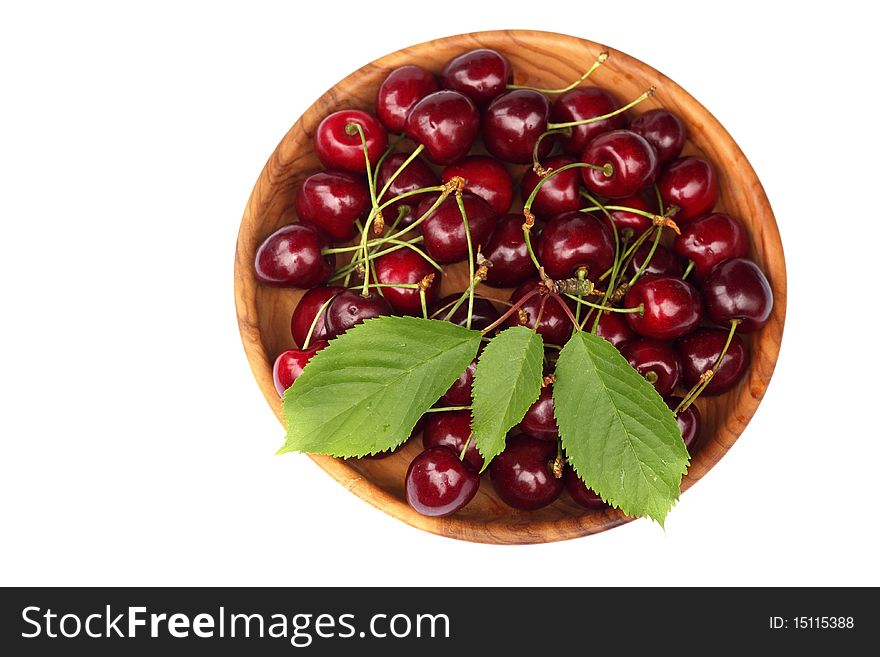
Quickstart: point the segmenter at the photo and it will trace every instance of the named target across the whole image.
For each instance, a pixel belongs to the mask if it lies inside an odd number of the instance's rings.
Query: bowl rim
[[[272,363],[262,341],[256,303],[257,282],[253,275],[252,251],[247,248],[245,239],[260,223],[260,210],[274,185],[271,167],[298,131],[305,131],[303,120],[334,100],[336,88],[347,83],[355,85],[360,76],[370,69],[388,69],[399,65],[399,53],[428,48],[451,41],[472,40],[475,44],[484,39],[509,39],[514,46],[560,40],[574,41],[597,55],[604,50],[611,54],[609,61],[623,61],[626,68],[636,68],[669,89],[671,95],[685,99],[701,116],[706,124],[737,158],[737,168],[755,183],[749,190],[762,217],[762,241],[767,243],[766,252],[778,254],[771,282],[774,295],[774,306],[769,324],[775,328],[772,347],[753,354],[746,381],[730,413],[736,413],[737,427],[726,431],[726,440],[718,441],[718,448],[701,460],[704,467],[694,474],[688,473],[682,480],[682,494],[699,481],[730,449],[753,416],[764,395],[777,361],[786,312],[786,277],[784,253],[774,214],[760,180],[743,152],[717,119],[682,87],[649,65],[625,53],[590,40],[560,33],[532,30],[493,30],[452,35],[419,43],[385,55],[353,72],[335,84],[311,104],[284,135],[264,166],[247,201],[237,238],[234,271],[235,304],[241,340],[251,369],[265,398],[283,425],[280,401],[275,390],[271,372]],[[565,540],[601,532],[633,520],[614,508],[599,512],[584,510],[584,514],[553,520],[536,520],[525,525],[498,520],[475,521],[456,517],[432,518],[415,513],[405,502],[369,480],[342,459],[320,455],[308,454],[314,462],[348,490],[378,509],[412,526],[437,535],[474,542],[493,544],[532,544]],[[603,516],[597,527],[596,516]],[[766,328],[757,334],[764,337]],[[583,521],[589,515],[591,522]]]

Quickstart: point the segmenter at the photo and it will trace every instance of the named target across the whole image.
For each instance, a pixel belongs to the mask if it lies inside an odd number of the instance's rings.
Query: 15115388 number
[[[854,629],[854,617],[850,616],[829,617],[823,616],[799,616],[788,619],[778,616],[771,616],[769,622],[771,629]]]

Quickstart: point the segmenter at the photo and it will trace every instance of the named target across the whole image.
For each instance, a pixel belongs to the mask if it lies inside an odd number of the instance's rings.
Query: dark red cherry
[[[405,132],[409,138],[424,146],[428,159],[437,164],[449,164],[466,155],[478,134],[480,120],[479,113],[471,100],[466,96],[454,91],[442,90],[428,95],[418,102],[410,111],[406,119]]]
[[[463,406],[472,404],[472,388],[477,359],[475,358],[462,373],[441,398],[441,402],[450,406]]]
[[[542,185],[535,197],[531,209],[536,216],[547,219],[562,213],[578,210],[581,206],[581,198],[579,193],[581,180],[581,175],[578,168],[573,168],[550,176]],[[541,178],[530,168],[523,176],[521,184],[521,194],[523,202],[525,203]],[[574,158],[567,156],[557,156],[549,158],[543,162],[543,167],[555,170],[574,162]]]
[[[598,87],[580,87],[560,95],[553,103],[550,116],[553,123],[564,123],[589,119],[611,113],[620,108],[619,101],[608,91]],[[565,152],[574,155],[580,155],[584,149],[593,139],[601,134],[626,127],[627,119],[622,113],[600,121],[573,127],[571,137],[561,136],[560,141]]]
[[[700,436],[702,422],[700,413],[696,405],[693,403],[675,417],[685,445],[689,452],[693,454],[693,448],[697,442]],[[682,399],[679,397],[669,397],[666,401],[670,409],[674,411],[677,406],[681,403]]]
[[[302,346],[314,322],[315,326],[311,338],[312,341],[325,339],[325,332],[323,307],[326,302],[338,293],[342,292],[345,288],[334,286],[327,287],[318,287],[308,290],[300,299],[291,316],[291,334],[297,345]]]
[[[474,330],[483,330],[499,319],[500,315],[492,303],[484,298],[475,297],[473,305],[473,312],[470,327]],[[467,326],[468,304],[465,300],[448,320],[460,326]],[[437,304],[438,309],[446,308],[434,318],[443,319],[460,296],[458,293],[441,299]]]
[[[675,239],[674,250],[678,255],[694,263],[693,273],[695,280],[702,280],[717,265],[728,260],[745,257],[749,251],[749,243],[748,236],[740,223],[727,214],[715,213],[696,218],[690,222]]]
[[[640,189],[655,182],[658,171],[658,164],[656,152],[649,142],[640,135],[628,130],[614,130],[600,135],[590,142],[581,155],[580,161],[601,167],[611,164],[611,176],[605,172],[589,168],[580,169],[585,184],[592,193],[614,199],[625,198],[633,195]]]
[[[258,248],[255,259],[255,275],[260,282],[271,286],[309,288],[321,284],[329,277],[335,267],[335,256],[331,254],[322,254],[322,249],[328,246],[327,238],[317,227],[306,223],[297,223],[285,226],[272,233]]]
[[[412,108],[424,97],[438,90],[438,86],[433,74],[418,66],[412,65],[406,65],[393,69],[381,84],[377,93],[376,106],[376,113],[379,119],[389,131],[397,133],[403,132],[407,115]]]
[[[609,210],[609,213],[618,231],[621,232],[626,229],[632,229],[635,238],[652,226],[652,220],[642,215],[622,210]],[[626,197],[608,204],[616,206],[631,208],[645,212],[656,213],[656,208],[652,207],[644,198],[640,193],[632,196]]]
[[[516,326],[521,325],[534,329],[539,315],[542,303],[546,299],[543,312],[537,331],[547,344],[564,345],[572,335],[573,324],[558,300],[550,298],[542,294],[535,294],[520,307],[520,312],[513,313],[506,321],[508,326]],[[511,297],[511,302],[515,303],[538,286],[538,279],[533,279],[525,282],[516,289]]]
[[[440,284],[440,274],[420,253],[408,248],[402,248],[383,255],[375,260],[376,276],[380,284],[418,284],[429,275],[434,274],[435,278],[425,290],[426,305],[429,309],[438,296]],[[420,290],[412,288],[382,287],[382,293],[385,299],[398,314],[422,315],[422,308]]]
[[[683,274],[684,268],[682,261],[671,251],[658,244],[642,275],[657,275],[679,277]],[[651,242],[644,242],[635,252],[626,271],[627,276],[632,277],[645,262],[652,247]]]
[[[534,274],[536,270],[531,260],[526,246],[522,227],[524,220],[523,216],[519,214],[508,214],[498,219],[494,232],[482,251],[484,257],[493,264],[488,270],[487,284],[494,287],[515,287]]]
[[[442,182],[447,182],[455,176],[463,177],[466,182],[464,188],[487,202],[497,215],[506,213],[510,207],[513,196],[513,181],[510,174],[502,163],[490,157],[474,155],[465,158],[446,167],[442,173]]]
[[[679,156],[684,144],[686,136],[684,124],[676,115],[664,109],[654,109],[646,112],[635,118],[630,125],[630,129],[644,137],[656,150],[659,163],[663,164]]]
[[[482,469],[484,460],[471,436],[471,416],[469,411],[462,411],[449,411],[430,413],[422,434],[423,445],[426,449],[439,446],[445,446],[452,449],[454,453],[459,455],[467,442],[468,445],[463,460],[478,472]]]
[[[773,294],[768,281],[761,269],[751,260],[737,258],[722,263],[716,266],[704,280],[701,288],[705,302],[707,314],[713,323],[724,325],[735,319],[742,320],[737,330],[744,332],[756,331],[765,325],[769,318],[773,307]]]
[[[360,178],[345,172],[324,171],[310,175],[302,184],[296,196],[295,207],[300,220],[316,225],[324,231],[331,241],[342,242],[350,240],[355,235],[355,220],[361,217],[370,207],[370,197],[368,187]]]
[[[495,158],[514,163],[528,163],[533,161],[533,150],[538,137],[547,130],[549,111],[549,103],[546,97],[534,90],[512,90],[494,99],[485,111],[483,117],[482,135],[485,147]],[[547,157],[552,147],[553,140],[549,137],[542,140],[539,149],[539,158]]]
[[[604,509],[609,507],[600,496],[591,489],[579,478],[574,470],[570,468],[566,468],[563,478],[565,487],[574,502],[588,509]]]
[[[467,237],[462,216],[455,195],[450,195],[420,226],[424,241],[424,246],[429,256],[443,264],[459,261],[468,258]],[[462,198],[468,223],[473,250],[476,254],[477,246],[487,243],[495,225],[495,214],[490,207],[483,199],[468,192],[463,192]],[[420,203],[417,213],[420,217],[430,209],[437,197],[431,195]]]
[[[579,212],[569,212],[554,217],[547,225],[540,235],[536,248],[536,256],[550,278],[561,279],[574,276],[579,267],[588,267],[587,277],[594,281],[613,265],[615,252],[613,240],[604,224],[598,218]]]
[[[677,349],[681,358],[683,381],[686,387],[691,388],[698,383],[702,374],[714,366],[726,342],[729,333],[727,329],[701,328],[679,340],[677,344]],[[739,335],[735,333],[722,363],[701,395],[716,395],[728,391],[738,383],[747,369],[750,359],[747,348]]]
[[[647,338],[629,341],[620,349],[621,353],[634,368],[650,382],[661,396],[666,396],[672,393],[680,382],[682,366],[678,355],[674,348],[668,343]]]
[[[467,96],[479,106],[485,106],[504,91],[511,76],[510,64],[504,55],[492,49],[481,48],[466,52],[454,58],[446,64],[441,73],[441,81],[444,88],[454,90]]]
[[[294,349],[283,351],[276,359],[273,366],[273,381],[279,396],[283,397],[284,393],[300,375],[307,364],[316,353],[329,345],[326,341],[320,340],[315,342],[308,349]]]
[[[557,445],[552,442],[540,440],[522,435],[518,435],[508,439],[505,450],[493,460],[489,467],[491,479],[497,494],[505,503],[514,508],[524,510],[535,510],[548,505],[558,498],[563,488],[562,479],[557,479],[552,472],[551,465],[557,454]]]
[[[374,291],[367,297],[362,297],[359,291],[347,290],[336,295],[326,308],[324,318],[326,339],[331,339],[367,319],[392,314],[392,309],[386,300]]]
[[[363,143],[358,132],[350,127],[355,124],[360,125],[363,130],[366,141],[370,165],[374,167],[387,147],[387,133],[384,127],[375,117],[361,110],[348,109],[334,112],[322,120],[315,133],[313,143],[314,151],[325,168],[342,170],[358,174],[366,174]]]
[[[663,340],[675,339],[691,331],[699,324],[702,314],[702,304],[700,296],[696,289],[686,281],[670,276],[658,276],[639,279],[627,293],[624,302],[624,307],[633,308],[644,305],[643,313],[626,313],[627,320],[634,331],[642,336]]]
[[[595,334],[606,339],[619,349],[626,343],[635,338],[635,334],[629,326],[625,318],[625,314],[613,312],[602,312],[597,327]],[[593,325],[589,321],[586,326],[589,328]]]
[[[558,429],[555,419],[551,385],[542,388],[537,400],[526,412],[518,427],[524,433],[537,439],[555,442],[558,438]]]
[[[409,163],[391,183],[386,193],[379,199],[380,203],[391,199],[402,194],[427,187],[437,186],[439,182],[438,177],[422,158],[418,157]],[[392,225],[399,215],[402,207],[403,217],[400,223],[405,226],[410,224],[417,218],[413,215],[424,195],[419,194],[405,198],[390,205],[382,211],[387,225]],[[411,154],[405,153],[397,153],[387,157],[379,168],[376,183],[377,194],[383,189],[391,177],[400,167]]]
[[[422,515],[431,516],[445,516],[460,510],[473,498],[479,488],[480,476],[468,465],[460,461],[457,454],[449,447],[440,446],[426,449],[411,462],[405,478],[405,491],[407,501],[412,508]]]
[[[718,184],[712,164],[703,159],[695,157],[686,157],[675,160],[668,164],[658,181],[658,186],[662,199],[667,206],[674,205],[680,209],[673,217],[679,227],[683,227],[687,221],[712,210],[718,198]]]

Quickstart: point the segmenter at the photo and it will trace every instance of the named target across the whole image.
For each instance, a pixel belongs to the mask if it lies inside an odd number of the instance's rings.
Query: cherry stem
[[[541,323],[547,302],[551,295],[545,295],[540,304],[533,331],[537,333]]]
[[[720,367],[725,356],[732,342],[737,327],[742,321],[738,319],[734,319],[730,321],[730,329],[724,347],[715,362],[710,369],[702,373],[699,380],[684,397],[675,409],[674,414],[677,415],[687,409],[699,396],[711,382]]]
[[[473,433],[471,432],[468,437],[459,455],[459,460],[464,462],[465,455],[473,437]]]
[[[420,285],[418,285],[423,319],[428,320],[428,313],[426,295],[425,289]]]
[[[571,128],[557,128],[559,129],[547,130],[539,135],[533,147],[533,169],[537,174],[542,175],[545,170],[540,163],[539,150],[541,142],[546,137],[555,134],[561,134],[566,133],[569,137],[571,134]]]
[[[367,179],[371,200],[371,210],[361,232],[360,248],[363,254],[363,261],[369,263],[368,250],[367,244],[369,229],[376,217],[382,215],[378,207],[375,185],[372,173],[372,169],[369,158],[369,151],[363,128],[357,123],[352,122],[346,125],[345,129],[348,134],[352,134],[356,131],[361,141],[364,153]],[[362,296],[368,297],[368,285],[372,266],[365,271],[364,278],[364,282],[362,290]]]
[[[410,225],[393,234],[383,238],[386,242],[394,239],[398,239],[403,235],[419,226],[425,220],[443,203],[454,188],[448,183],[442,186],[442,190],[439,196],[427,211],[426,211]]]
[[[434,261],[422,250],[415,246],[415,243],[422,241],[423,237],[420,236],[408,242],[397,240],[390,240],[396,245],[387,249],[369,254],[369,259],[372,261],[386,254],[405,248],[409,248],[417,252],[436,268],[440,271],[442,271],[441,267]],[[330,277],[329,281],[335,281],[353,271],[359,265],[363,265],[364,261],[360,259],[356,259],[340,268]]]
[[[650,262],[658,247],[662,235],[663,227],[662,225],[657,227],[654,239],[651,247],[645,259],[628,283],[628,287],[632,287],[643,274],[646,270]]]
[[[580,304],[602,311],[629,314],[640,313],[644,313],[644,304],[631,308],[616,308],[612,306],[608,306],[594,303],[581,299],[574,295],[570,294],[563,295],[575,301]]]
[[[580,126],[608,119],[623,113],[652,96],[655,92],[655,88],[651,87],[638,97],[625,105],[613,111],[606,114],[577,121],[558,123],[547,123],[548,130]]]
[[[560,94],[574,89],[588,78],[610,57],[608,52],[602,51],[590,68],[576,80],[565,87],[556,89],[537,88],[526,85],[507,84],[506,89],[511,90],[522,89],[533,90],[545,94]]]
[[[403,193],[388,200],[381,204],[378,209],[381,211],[390,205],[407,198],[416,195],[434,192],[443,192],[444,186],[440,185],[438,186],[434,186],[422,188]]]
[[[507,310],[498,319],[482,330],[484,335],[495,329],[514,313],[518,311],[523,305],[527,301],[540,292],[542,288],[535,288],[527,293]]]
[[[585,282],[586,274],[584,268],[579,268],[577,271],[577,276],[579,284]],[[579,327],[581,326],[580,324],[581,304],[576,305],[575,317],[576,321]],[[582,296],[579,285],[578,293],[577,296],[579,300]]]
[[[691,273],[694,268],[696,263],[692,260],[690,260],[682,276],[682,280],[686,280]]]
[[[444,407],[430,408],[425,411],[426,413],[439,412],[455,411],[462,410],[471,410],[472,406],[468,405],[466,406],[454,406]]]
[[[526,210],[530,210],[537,194],[545,182],[554,176],[564,171],[575,168],[588,168],[603,172],[606,177],[610,177],[614,172],[613,167],[609,162],[602,166],[579,162],[575,162],[549,171],[545,173],[538,182],[532,191],[524,205],[524,215]]]
[[[384,162],[391,154],[395,152],[398,145],[407,138],[405,134],[399,134],[393,143],[389,144],[385,151],[377,162],[373,170],[373,178],[378,180],[378,174],[381,167]]]
[[[611,294],[613,293],[620,270],[620,262],[619,258],[620,254],[620,244],[619,237],[616,225],[608,209],[596,198],[584,190],[581,194],[596,205],[601,210],[612,229],[615,243],[615,255],[611,270],[611,275],[604,294],[602,298],[601,305],[606,305]],[[596,314],[590,333],[595,334],[598,329],[598,324],[602,315],[601,311]]]
[[[366,287],[373,289],[391,288],[406,289],[420,289],[420,285],[416,283],[371,283]],[[349,287],[351,289],[360,289],[361,285]]]
[[[377,198],[380,199],[384,196],[394,181],[415,158],[423,151],[425,147],[423,144],[419,144],[404,162],[399,167],[386,182]]]
[[[330,297],[320,306],[311,323],[303,343],[302,349],[307,349],[309,345],[318,320],[322,315],[334,297]]]
[[[644,231],[625,251],[621,259],[619,270],[624,272],[630,260],[637,249],[647,240],[654,230],[654,226]],[[599,277],[600,282],[606,279],[613,271],[613,266]]]
[[[468,314],[466,324],[467,329],[471,328],[473,312],[474,290],[475,283],[474,278],[475,273],[472,243],[468,220],[462,196],[460,192],[456,192],[456,200],[463,222],[466,238],[468,254],[469,276],[468,299]]]
[[[580,332],[581,327],[571,310],[561,297],[557,294],[549,295],[554,297],[572,323],[575,330]],[[578,301],[578,303],[586,303],[581,299],[573,295],[565,295],[571,297]]]

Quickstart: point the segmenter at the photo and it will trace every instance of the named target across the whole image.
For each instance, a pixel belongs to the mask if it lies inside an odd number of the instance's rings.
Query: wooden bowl
[[[685,154],[701,154],[714,163],[721,182],[718,208],[742,220],[750,232],[753,259],[766,271],[776,299],[771,319],[761,331],[749,336],[752,356],[751,368],[739,386],[721,397],[702,398],[699,405],[704,419],[703,435],[681,489],[688,490],[726,453],[751,419],[769,383],[778,356],[786,306],[786,278],[783,251],[774,216],[763,188],[742,151],[715,118],[682,88],[646,64],[598,43],[553,33],[513,30],[458,35],[416,45],[388,55],[349,75],[319,98],[284,136],[259,176],[245,210],[238,238],[235,265],[235,298],[241,336],[253,373],[271,408],[282,422],[281,402],[273,385],[271,369],[275,355],[293,345],[289,319],[302,291],[259,286],[254,275],[254,253],[263,239],[282,225],[296,221],[294,198],[299,181],[320,167],[310,140],[320,120],[333,111],[349,107],[373,110],[377,88],[390,70],[404,64],[416,64],[436,72],[452,57],[473,48],[488,47],[503,52],[511,62],[517,83],[549,88],[563,86],[579,76],[604,49],[610,53],[609,59],[588,82],[611,89],[622,101],[634,98],[653,85],[657,94],[636,108],[635,114],[657,107],[666,107],[682,118],[690,132]],[[617,510],[587,511],[571,502],[565,494],[551,506],[532,512],[519,512],[499,501],[486,477],[475,499],[458,513],[446,518],[430,518],[418,514],[405,503],[403,484],[408,463],[421,449],[421,440],[416,437],[390,457],[382,460],[344,460],[314,455],[315,462],[350,491],[381,510],[417,528],[453,538],[485,543],[518,544],[556,541],[600,532],[630,520]],[[443,275],[442,295],[464,287],[460,264]]]

